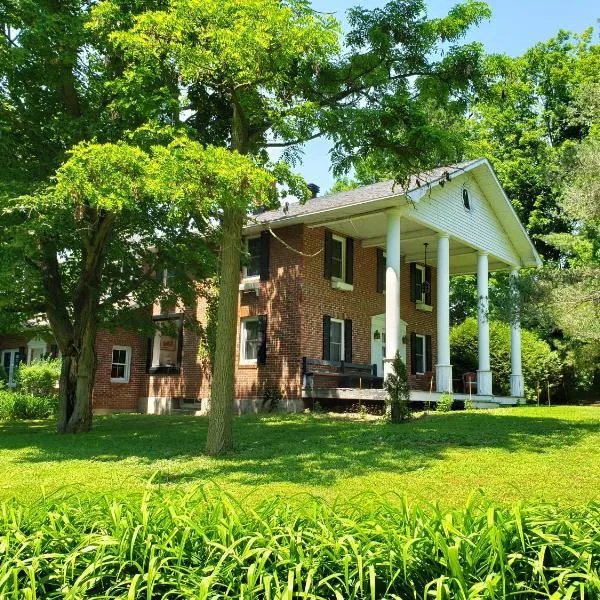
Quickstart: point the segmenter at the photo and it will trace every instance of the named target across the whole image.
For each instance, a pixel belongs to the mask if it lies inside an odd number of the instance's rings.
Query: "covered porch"
[[[521,363],[521,333],[518,315],[518,297],[517,282],[520,268],[540,265],[540,259],[487,161],[475,161],[468,166],[440,171],[425,181],[416,180],[408,192],[397,190],[388,182],[387,194],[381,186],[376,192],[377,197],[319,212],[306,227],[323,227],[352,238],[364,248],[376,248],[384,263],[385,314],[372,315],[371,340],[381,339],[380,356],[372,352],[373,371],[383,380],[390,371],[393,358],[399,351],[406,364],[408,335],[402,308],[406,301],[407,283],[400,280],[406,265],[419,265],[419,272],[423,274],[416,291],[409,289],[418,309],[434,314],[436,331],[433,352],[435,363],[431,365],[429,384],[412,391],[412,400],[416,402],[435,402],[442,393],[452,393],[456,401],[470,399],[477,408],[520,404],[524,399],[524,384]],[[460,274],[477,274],[478,363],[472,386],[464,386],[461,376],[454,373],[450,353],[450,277]],[[511,325],[510,396],[502,397],[494,396],[490,356],[488,289],[489,272],[509,270],[515,308]],[[385,392],[377,386],[320,386],[317,382],[304,380],[303,399],[385,400]],[[427,268],[434,272],[433,281],[424,279]],[[421,358],[425,362],[425,339]]]

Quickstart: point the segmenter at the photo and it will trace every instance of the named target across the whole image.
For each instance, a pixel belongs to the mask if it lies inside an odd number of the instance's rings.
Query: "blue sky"
[[[493,12],[492,19],[471,31],[465,41],[481,41],[489,53],[505,53],[515,56],[519,55],[539,41],[544,41],[556,34],[560,28],[580,32],[591,26],[596,26],[596,41],[598,37],[597,21],[600,16],[600,4],[595,0],[504,0],[487,0]],[[320,186],[322,194],[334,184],[328,155],[329,145],[325,140],[315,140],[305,145],[303,163],[297,168],[308,182],[313,182]],[[318,10],[330,12],[343,22],[344,14],[349,7],[356,5],[371,8],[384,4],[385,0],[313,0],[313,7]],[[445,15],[450,8],[456,4],[458,0],[428,0],[429,15],[435,17]]]

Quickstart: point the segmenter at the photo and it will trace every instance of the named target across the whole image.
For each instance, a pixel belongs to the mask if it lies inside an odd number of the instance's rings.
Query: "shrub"
[[[442,393],[437,401],[436,406],[436,412],[445,413],[452,411],[453,401],[454,403],[452,396],[448,393]]]
[[[562,367],[557,353],[551,350],[550,346],[533,332],[523,329],[521,333],[522,343],[522,366],[527,400],[534,400],[538,386],[544,388],[549,381],[552,386],[560,380]],[[493,392],[497,395],[510,395],[510,325],[499,321],[490,321],[490,360],[493,377]],[[468,318],[460,325],[453,328],[450,336],[452,361],[456,375],[478,370],[478,327],[476,319]]]
[[[264,390],[262,405],[262,410],[271,413],[280,410],[283,399],[283,395],[278,389],[269,387]]]
[[[410,418],[410,387],[408,379],[408,375],[406,367],[400,356],[397,351],[392,363],[392,373],[388,374],[384,382],[384,388],[386,392],[386,402],[389,407],[390,415],[390,419],[392,423],[397,423]]]
[[[0,389],[0,420],[31,419],[46,419],[56,414],[58,403],[57,396],[41,396],[4,389]]]
[[[61,364],[61,360],[49,358],[35,361],[29,365],[25,364],[21,364],[16,372],[16,382],[19,389],[25,393],[41,396],[48,396],[56,394],[56,385],[60,376]]]
[[[0,564],[0,598],[165,598],[192,599],[225,598],[272,599],[311,598],[361,600],[412,598],[590,598],[600,597],[597,550],[600,545],[600,503],[576,509],[560,508],[548,505],[529,505],[503,509],[488,503],[447,513],[437,508],[412,506],[405,501],[396,504],[368,499],[330,505],[312,498],[303,504],[274,499],[252,508],[225,495],[217,496],[192,490],[186,493],[164,493],[121,501],[95,498],[60,503],[46,500],[25,508],[14,502],[0,504],[0,539],[3,543]]]

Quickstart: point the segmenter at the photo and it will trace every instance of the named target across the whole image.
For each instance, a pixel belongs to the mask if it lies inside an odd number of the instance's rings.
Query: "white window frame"
[[[0,353],[1,365],[4,366],[4,358],[5,354],[11,354],[11,363],[6,374],[8,379],[7,380],[7,387],[16,387],[16,381],[14,380],[15,370],[15,360],[16,356],[19,352],[19,348],[14,348],[10,349],[3,349]]]
[[[416,338],[422,340],[422,348],[423,350],[422,355],[422,359],[423,371],[417,371],[415,365],[415,375],[424,375],[426,371],[427,365],[427,352],[426,335],[416,334]],[[415,348],[415,356],[417,354]]]
[[[29,366],[32,362],[32,350],[42,350],[42,355],[46,354],[48,350],[48,346],[46,342],[42,339],[38,337],[31,339],[27,344],[27,363]]]
[[[247,269],[247,265],[244,265],[242,269],[242,277],[244,281],[256,281],[260,280],[260,263],[259,266],[259,273],[255,275],[248,275]],[[259,235],[253,236],[246,237],[244,241],[246,252],[249,256],[249,244],[250,240],[260,239],[262,237]]]
[[[335,276],[332,274],[332,281],[346,282],[346,238],[332,233],[332,254],[331,258],[332,264],[332,270],[333,272],[333,242],[336,241],[341,243],[342,252],[341,259],[341,277]]]
[[[340,361],[344,361],[345,351],[345,324],[343,320],[339,319],[331,318],[330,321],[329,349],[330,358],[331,356],[331,344],[332,340],[331,331],[331,324],[336,323],[340,323],[340,329],[341,333],[340,338],[341,338],[340,357]]]
[[[256,366],[258,363],[258,356],[252,359],[246,358],[246,353],[247,331],[245,325],[250,322],[256,322],[260,326],[260,322],[259,317],[248,317],[240,319],[240,347],[239,364],[247,366]]]
[[[123,378],[113,378],[111,375],[111,383],[129,383],[130,379],[131,361],[131,347],[124,346],[114,345],[111,350],[111,373],[112,371],[112,364],[118,364],[120,365],[124,363],[114,363],[113,360],[114,351],[126,351],[125,374]]]

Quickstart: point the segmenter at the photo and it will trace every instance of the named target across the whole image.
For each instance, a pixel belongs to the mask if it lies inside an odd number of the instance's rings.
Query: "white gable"
[[[406,210],[405,216],[422,224],[447,233],[474,248],[488,252],[504,262],[516,265],[520,264],[519,256],[493,207],[474,178],[469,172],[453,179],[442,187],[436,183],[414,204],[414,208]],[[462,194],[464,188],[469,194],[471,209],[465,210]]]

